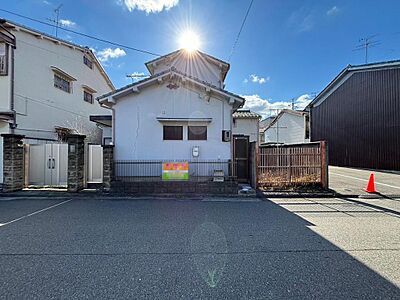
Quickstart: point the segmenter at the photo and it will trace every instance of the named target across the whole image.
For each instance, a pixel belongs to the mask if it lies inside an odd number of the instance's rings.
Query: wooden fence
[[[318,185],[328,189],[328,167],[327,146],[325,141],[309,143],[292,145],[266,146],[260,146],[258,150],[258,166],[257,179],[258,187],[263,188],[285,187],[311,185]]]

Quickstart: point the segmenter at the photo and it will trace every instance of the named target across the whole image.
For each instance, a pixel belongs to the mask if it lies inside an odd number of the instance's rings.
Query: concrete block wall
[[[113,173],[113,169],[114,149],[114,145],[103,145],[103,190],[106,191],[110,191],[111,189],[111,185]]]
[[[22,141],[24,137],[23,135],[11,134],[2,134],[3,140],[3,192],[10,192],[17,191],[23,189],[24,185],[24,150]]]
[[[237,182],[231,181],[220,182],[206,181],[201,181],[197,182],[193,181],[157,181],[151,182],[141,181],[133,182],[113,181],[111,187],[111,191],[117,193],[121,193],[141,195],[156,194],[173,194],[177,195],[181,194],[190,195],[238,195],[238,186]]]
[[[85,171],[85,150],[84,141],[87,136],[76,134],[72,134],[67,136],[68,148],[68,169],[67,188],[69,192],[78,192],[83,189],[84,189],[85,185],[84,177]]]

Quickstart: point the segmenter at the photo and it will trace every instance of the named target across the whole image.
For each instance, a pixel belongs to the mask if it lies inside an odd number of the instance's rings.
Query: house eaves
[[[92,58],[94,63],[109,86],[111,90],[115,90],[115,87],[96,56],[92,51],[92,50],[87,47],[76,44],[72,42],[61,39],[57,37],[52,36],[48,34],[15,22],[4,19],[0,19],[0,24],[4,26],[5,28],[13,30],[20,31],[31,34],[37,38],[42,39],[46,39],[60,45],[62,45],[74,50],[78,50],[84,53],[84,54],[88,54]]]
[[[175,78],[179,78],[181,83],[185,84],[188,82],[197,86],[204,89],[205,94],[210,94],[217,95],[229,101],[235,110],[241,107],[244,103],[245,99],[240,96],[217,87],[206,82],[193,77],[183,73],[179,71],[174,68],[171,68],[153,76],[131,84],[116,90],[116,91],[105,94],[96,98],[99,103],[109,106],[111,106],[115,104],[117,100],[130,94],[135,93],[140,93],[140,90],[154,84],[161,84],[171,79]]]
[[[398,68],[400,67],[400,60],[395,60],[391,61],[387,61],[383,62],[373,63],[358,65],[349,65],[344,68],[322,91],[309,103],[306,109],[320,105],[324,101],[336,90],[354,74],[361,72],[381,70],[389,69]]]

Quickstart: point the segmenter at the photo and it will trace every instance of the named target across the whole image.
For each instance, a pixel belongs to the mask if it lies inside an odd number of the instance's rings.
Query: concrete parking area
[[[400,198],[400,172],[360,169],[329,166],[329,187],[339,193],[346,195],[363,195],[367,194],[365,190],[371,173],[374,173],[375,179],[375,185],[377,192],[385,196],[392,197],[396,197]]]
[[[65,299],[86,298],[187,299],[319,299],[334,298],[395,299],[400,297],[400,206],[398,201],[391,211],[342,198],[308,199],[304,198],[288,199],[216,198],[168,200],[162,199],[74,198],[38,198],[3,198],[0,202],[0,298],[14,299],[29,298],[54,298]]]

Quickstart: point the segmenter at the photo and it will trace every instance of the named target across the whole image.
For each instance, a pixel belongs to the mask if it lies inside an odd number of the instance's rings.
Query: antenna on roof
[[[359,40],[360,44],[356,46],[357,47],[352,50],[354,51],[365,50],[365,62],[367,65],[368,61],[368,50],[371,46],[372,47],[382,44],[381,43],[380,41],[372,40],[379,34],[376,34],[371,36],[363,38],[362,38]]]
[[[55,25],[55,36],[58,37],[58,29],[60,24],[59,19],[60,10],[63,5],[64,4],[60,4],[58,7],[53,10],[55,15],[55,19],[52,19],[48,18],[46,19],[54,23]]]

